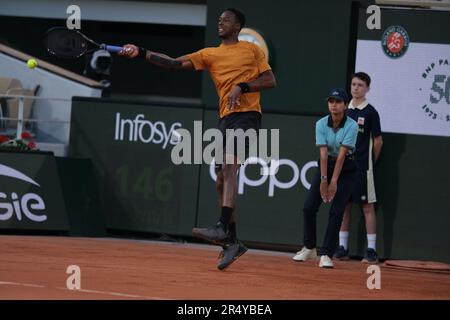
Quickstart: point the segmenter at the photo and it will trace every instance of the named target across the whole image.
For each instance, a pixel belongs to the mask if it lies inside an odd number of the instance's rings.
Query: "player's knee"
[[[366,204],[364,205],[363,206],[363,212],[365,216],[371,216],[375,215],[375,211],[373,205],[374,204]]]
[[[232,177],[236,176],[237,172],[238,165],[232,164],[224,164],[222,168],[222,172],[224,179],[227,179],[228,177]]]
[[[363,211],[364,213],[364,215],[366,219],[368,218],[375,217],[375,213],[372,211]]]

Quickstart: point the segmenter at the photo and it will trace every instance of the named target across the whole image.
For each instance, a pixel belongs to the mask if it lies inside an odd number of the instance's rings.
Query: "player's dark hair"
[[[351,76],[351,79],[355,78],[355,77],[365,82],[368,87],[370,87],[371,80],[370,76],[366,73],[362,72],[357,72]]]
[[[240,30],[241,29],[244,27],[246,20],[245,16],[242,12],[237,9],[233,8],[228,8],[224,11],[227,11],[232,12],[235,16],[238,22],[239,22],[241,26]]]

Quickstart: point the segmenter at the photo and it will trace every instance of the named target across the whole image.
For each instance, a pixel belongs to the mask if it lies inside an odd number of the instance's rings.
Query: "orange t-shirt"
[[[234,110],[228,110],[228,105],[227,98],[233,87],[242,82],[249,82],[255,79],[262,73],[272,69],[267,62],[263,51],[255,44],[245,41],[240,41],[235,44],[229,45],[222,44],[218,47],[212,47],[203,49],[188,55],[196,70],[208,70],[214,83],[220,99],[219,114],[220,112],[220,119],[231,113],[236,112],[257,111],[261,113],[260,98],[260,92],[251,92],[242,95],[240,99],[240,106],[234,107]]]

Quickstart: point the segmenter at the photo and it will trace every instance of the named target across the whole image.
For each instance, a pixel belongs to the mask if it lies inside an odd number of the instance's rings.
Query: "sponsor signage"
[[[196,165],[175,165],[171,159],[171,151],[178,142],[175,131],[182,128],[193,132],[194,121],[202,121],[202,110],[188,107],[166,107],[158,105],[151,106],[142,104],[106,103],[99,99],[82,99],[73,102],[70,151],[72,156],[90,158],[94,166],[101,197],[101,203],[108,229],[150,232],[165,232],[175,234],[190,234],[196,218],[198,188],[197,183],[200,167]],[[102,124],[100,129],[98,123]]]
[[[19,230],[23,229],[38,230],[68,230],[69,226],[55,161],[53,155],[46,153],[0,152],[0,229],[15,229]]]
[[[436,12],[425,10],[395,10],[381,9],[383,25],[379,35],[376,31],[367,31],[365,23],[360,22],[356,53],[355,72],[363,71],[369,74],[371,78],[370,90],[367,95],[368,100],[379,112],[382,131],[386,132],[450,137],[450,38],[442,31],[449,20],[449,12]],[[424,28],[420,26],[430,21],[434,23]]]

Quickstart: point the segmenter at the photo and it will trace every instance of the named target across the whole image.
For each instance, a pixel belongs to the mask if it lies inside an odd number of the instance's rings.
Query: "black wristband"
[[[243,82],[236,85],[239,86],[241,88],[242,92],[242,93],[246,93],[250,91],[250,87],[249,86],[246,82]]]
[[[139,47],[139,52],[138,57],[144,59],[144,60],[146,59],[146,55],[147,49],[143,48],[144,47]]]

